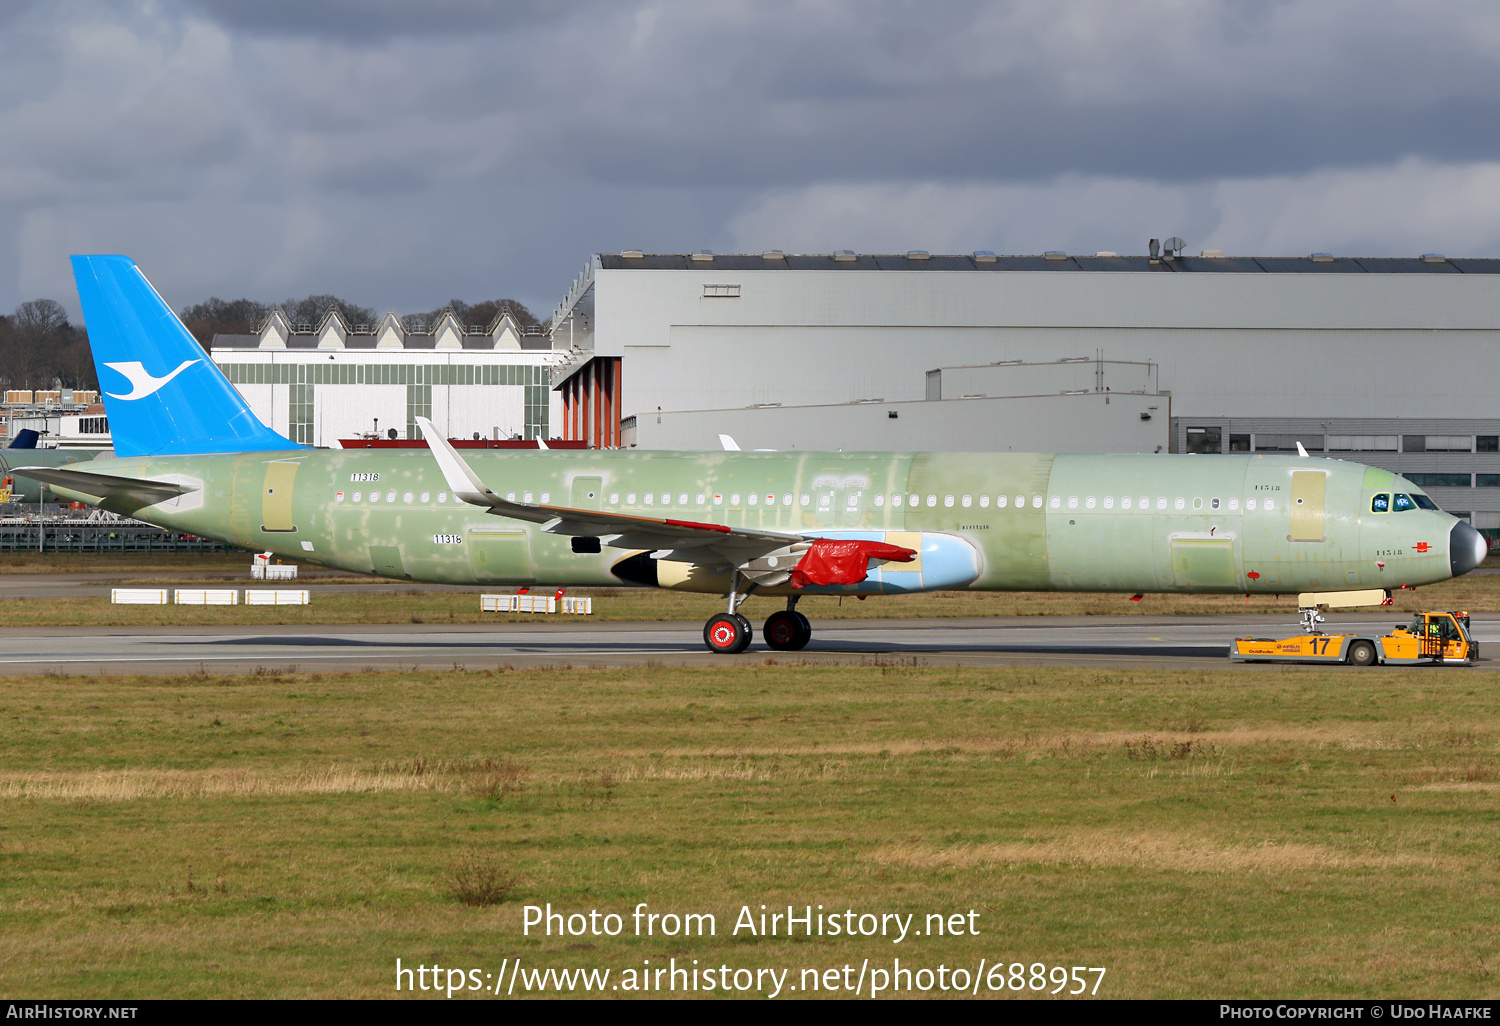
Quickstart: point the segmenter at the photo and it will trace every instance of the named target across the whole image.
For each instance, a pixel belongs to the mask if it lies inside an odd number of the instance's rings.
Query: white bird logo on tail
[[[175,369],[163,377],[156,377],[147,372],[142,363],[135,361],[103,364],[126,378],[132,386],[132,390],[127,394],[106,393],[109,397],[127,401],[139,400],[155,393],[187,368],[202,361],[198,359],[184,361]]]

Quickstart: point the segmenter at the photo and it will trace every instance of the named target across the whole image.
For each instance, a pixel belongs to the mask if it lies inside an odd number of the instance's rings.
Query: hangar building
[[[1316,254],[1303,258],[1187,257],[1169,250],[1157,256],[855,254],[608,254],[595,256],[551,317],[551,337],[568,359],[550,378],[562,398],[560,435],[601,445],[713,448],[724,432],[744,447],[921,448],[908,442],[947,439],[947,449],[1033,448],[1078,451],[1154,451],[1155,439],[1139,437],[1139,424],[1162,427],[1167,450],[1204,453],[1308,449],[1401,471],[1482,529],[1500,529],[1500,415],[1493,384],[1500,376],[1500,260],[1449,259],[1439,255],[1374,259]],[[1151,381],[1122,390],[1113,383],[1130,366],[1154,367]],[[1085,383],[1071,387],[1064,374],[1081,372]],[[1063,444],[1033,445],[1039,432]],[[1134,435],[1119,427],[1133,416]]]
[[[552,371],[563,355],[553,351],[551,339],[539,330],[523,328],[505,311],[489,326],[465,326],[449,311],[427,332],[411,332],[390,312],[375,326],[348,326],[334,309],[317,325],[292,325],[278,308],[255,335],[215,335],[210,355],[264,423],[295,441],[317,446],[339,447],[339,440],[377,434],[405,439],[421,438],[414,418],[426,415],[451,438],[552,438],[562,400],[550,389]]]

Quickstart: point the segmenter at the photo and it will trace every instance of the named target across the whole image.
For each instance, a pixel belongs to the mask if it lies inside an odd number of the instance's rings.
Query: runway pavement
[[[865,664],[900,661],[919,665],[1060,666],[1174,669],[1228,669],[1227,642],[1237,636],[1285,636],[1296,632],[1290,619],[1240,616],[1192,617],[1101,617],[814,621],[814,641],[801,653],[774,653],[758,639],[744,655],[730,657],[710,655],[704,648],[698,623],[558,623],[436,626],[415,625],[158,628],[0,628],[0,674],[53,673],[72,675],[279,671],[344,671],[368,669],[431,669],[560,666],[741,665],[765,661]],[[1329,628],[1374,633],[1387,632],[1399,616],[1331,616]],[[1500,615],[1472,621],[1481,650],[1500,641]]]

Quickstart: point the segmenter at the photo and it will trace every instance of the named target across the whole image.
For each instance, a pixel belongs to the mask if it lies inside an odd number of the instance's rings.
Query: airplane
[[[38,447],[39,433],[32,429],[21,429],[8,447],[0,450],[0,478],[10,479],[9,501],[24,503],[39,503],[43,501],[43,483],[35,479],[23,478],[17,479],[11,471],[20,466],[34,466],[56,467],[91,461],[106,450],[61,449],[57,448],[44,449]]]
[[[1416,587],[1465,574],[1485,559],[1487,542],[1470,525],[1442,511],[1420,488],[1390,472],[1341,460],[1261,453],[1213,455],[1071,455],[1001,453],[745,452],[455,450],[427,419],[418,419],[430,448],[330,450],[296,444],[260,421],[127,256],[73,256],[72,260],[117,454],[78,468],[17,468],[63,495],[164,527],[344,570],[426,582],[569,587],[633,585],[722,594],[727,607],[704,624],[704,642],[713,653],[740,653],[754,636],[739,606],[753,592],[787,599],[763,624],[762,637],[772,650],[801,650],[813,632],[797,605],[803,595],[881,595],[946,590],[1000,590],[1288,594]]]

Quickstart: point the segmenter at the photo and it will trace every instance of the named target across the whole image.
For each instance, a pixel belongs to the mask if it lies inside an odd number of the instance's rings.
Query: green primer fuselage
[[[1455,518],[1433,510],[1372,513],[1372,494],[1418,491],[1389,472],[1337,460],[1257,454],[1206,456],[778,452],[522,451],[466,451],[468,464],[495,493],[521,501],[808,534],[842,531],[938,533],[962,539],[977,550],[978,576],[962,587],[990,590],[1285,593],[1413,586],[1449,579],[1449,533]],[[611,568],[633,553],[605,545],[599,554],[573,553],[570,538],[463,503],[450,494],[435,458],[426,450],[307,450],[272,453],[121,458],[94,465],[100,473],[192,483],[198,490],[157,505],[114,509],[154,524],[351,571],[433,582],[579,586],[620,584]],[[722,591],[720,581],[699,579],[681,586]]]

